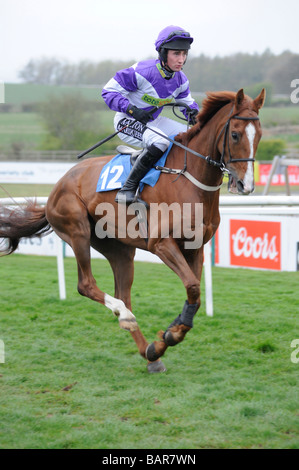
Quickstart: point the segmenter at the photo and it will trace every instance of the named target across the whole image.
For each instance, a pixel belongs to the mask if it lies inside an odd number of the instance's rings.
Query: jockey
[[[116,196],[116,201],[120,203],[130,203],[136,201],[135,195],[140,181],[154,164],[158,161],[169,146],[169,141],[151,131],[150,128],[156,129],[160,134],[164,134],[168,137],[186,131],[186,126],[171,119],[160,116],[163,105],[177,100],[189,106],[192,110],[188,118],[192,125],[195,121],[195,117],[200,108],[190,95],[189,82],[182,69],[187,59],[188,51],[193,40],[189,33],[177,26],[168,26],[159,33],[155,46],[160,58],[139,62],[128,68],[120,71],[106,84],[102,92],[102,97],[110,109],[117,111],[114,120],[114,125],[116,132],[128,124],[131,125],[118,134],[120,138],[127,143],[136,147],[140,147],[144,149],[137,159],[125,183]],[[188,115],[185,108],[181,108],[182,113],[187,117]]]

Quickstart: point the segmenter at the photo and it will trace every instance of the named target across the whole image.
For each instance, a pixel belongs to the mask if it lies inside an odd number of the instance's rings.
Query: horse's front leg
[[[186,334],[193,326],[193,319],[200,306],[200,290],[197,298],[197,288],[195,289],[186,287],[188,299],[185,303],[182,312],[169,326],[163,334],[163,339],[168,346],[174,346],[183,340]],[[196,250],[189,250],[184,252],[184,256],[189,266],[199,283],[201,278],[203,263],[203,246]]]
[[[165,332],[158,333],[162,341],[156,341],[150,344],[147,349],[146,355],[149,360],[155,360],[163,355],[168,346],[173,346],[183,341],[187,332],[193,327],[193,318],[197,311],[200,305],[200,278],[202,266],[202,248],[192,252],[192,256],[184,256],[173,238],[167,238],[161,240],[153,246],[153,252],[159,256],[163,262],[173,270],[181,279],[186,289],[187,299],[184,305],[182,312],[168,327]]]

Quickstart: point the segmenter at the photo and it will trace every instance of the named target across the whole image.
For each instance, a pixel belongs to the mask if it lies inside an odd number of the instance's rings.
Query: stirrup
[[[115,198],[115,202],[116,202],[120,204],[124,204],[128,205],[132,203],[136,203],[141,204],[148,208],[149,206],[146,201],[142,200],[140,196],[140,193],[139,186],[136,192],[134,192],[130,190],[119,190]],[[128,194],[125,193],[131,193],[131,197],[128,198]]]
[[[119,190],[115,198],[115,202],[122,204],[130,204],[133,202],[134,202],[136,195],[136,191],[128,190]]]

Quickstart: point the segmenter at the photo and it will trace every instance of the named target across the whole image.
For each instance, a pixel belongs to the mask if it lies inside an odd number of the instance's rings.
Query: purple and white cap
[[[190,46],[194,39],[190,35],[190,33],[186,31],[182,28],[178,26],[170,25],[165,28],[160,32],[156,41],[155,42],[155,47],[158,52],[160,51],[162,47],[167,49],[180,50],[185,50],[190,49]]]

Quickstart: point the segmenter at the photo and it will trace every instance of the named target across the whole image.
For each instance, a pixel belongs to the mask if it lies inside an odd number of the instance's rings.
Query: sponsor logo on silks
[[[146,94],[145,93],[142,97],[142,100],[148,104],[152,106],[160,107],[172,102],[173,100],[172,96],[171,98],[160,99],[162,98],[156,98]]]

